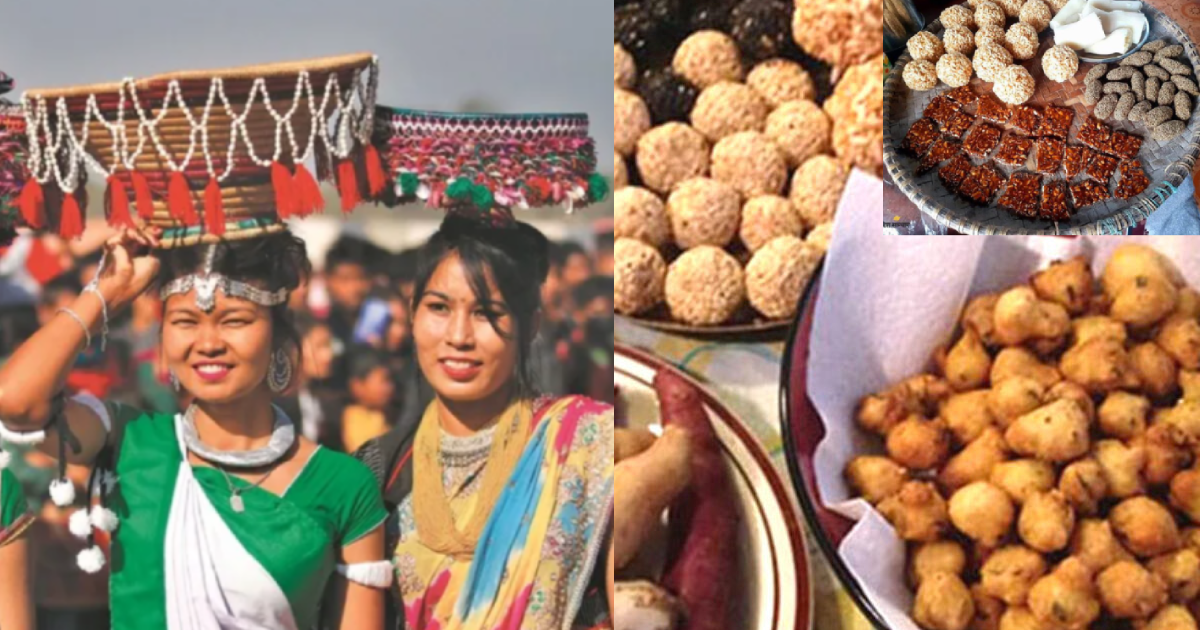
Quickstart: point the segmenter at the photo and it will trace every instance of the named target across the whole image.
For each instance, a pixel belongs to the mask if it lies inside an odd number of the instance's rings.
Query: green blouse
[[[3,469],[0,473],[0,545],[10,541],[22,532],[32,520],[23,490],[18,479],[11,470]]]

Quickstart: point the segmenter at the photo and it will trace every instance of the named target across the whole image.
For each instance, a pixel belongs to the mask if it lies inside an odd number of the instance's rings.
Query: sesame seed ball
[[[1052,12],[1056,14],[1064,8],[1069,1],[1070,0],[1048,0],[1048,3]]]
[[[944,48],[941,40],[931,33],[927,31],[923,31],[918,33],[909,40],[907,44],[908,51],[914,60],[924,60],[935,62],[944,52]]]
[[[969,83],[973,75],[973,70],[971,62],[965,55],[957,52],[951,52],[944,55],[936,64],[937,78],[951,87],[960,87]]]
[[[1004,11],[1000,5],[992,1],[980,1],[975,6],[974,19],[978,28],[983,28],[987,26],[995,26],[1003,29],[1006,23],[1006,19]]]
[[[683,253],[668,268],[665,284],[665,295],[667,304],[673,318],[686,323],[696,325],[715,325],[723,323],[732,317],[745,298],[744,274],[742,267],[734,257],[718,247],[702,246]]]
[[[1018,22],[1009,28],[1005,37],[1006,47],[1016,60],[1026,60],[1031,59],[1036,55],[1039,45],[1037,32],[1034,27],[1023,22]]]
[[[648,109],[640,97],[634,93],[618,88],[614,88],[614,137],[615,149],[620,155],[627,156],[633,152],[640,136],[650,128],[650,117]]]
[[[614,44],[614,86],[623,89],[629,90],[633,88],[636,77],[636,68],[634,58],[619,44]]]
[[[665,206],[659,197],[646,189],[638,187],[627,187],[614,192],[614,236],[618,238],[635,238],[660,249],[671,242],[671,232]]]
[[[1042,57],[1042,65],[1045,76],[1050,79],[1057,82],[1065,82],[1071,79],[1079,69],[1079,59],[1074,50],[1065,45],[1056,45],[1047,50]]]
[[[624,187],[628,186],[628,176],[627,167],[624,159],[618,154],[614,154],[614,187],[619,190]]]
[[[943,10],[940,16],[940,21],[943,26],[947,28],[956,27],[975,28],[975,23],[974,14],[968,7],[961,5],[953,5]]]
[[[975,34],[974,39],[976,50],[988,44],[997,44],[1003,46],[1005,39],[1005,32],[1004,28],[999,26],[990,25],[980,28]]]
[[[820,155],[812,158],[799,167],[793,176],[789,198],[807,227],[833,220],[845,185],[848,173],[846,167],[834,157]]]
[[[681,183],[669,197],[667,203],[667,212],[676,244],[682,249],[689,249],[703,245],[726,246],[736,235],[740,218],[741,200],[736,190],[730,184],[707,178],[694,178]]]
[[[743,131],[762,131],[768,111],[767,105],[763,98],[751,88],[743,84],[728,82],[721,82],[704,89],[699,96],[691,114],[691,120],[695,128],[703,134],[711,141],[716,141],[726,136]]]
[[[795,168],[812,156],[818,154],[827,153],[831,150],[830,146],[832,123],[827,114],[814,102],[806,100],[788,102],[778,108],[768,117],[766,125],[766,135],[773,140],[787,158],[789,167]]]
[[[803,233],[804,224],[798,213],[788,199],[773,195],[765,195],[752,198],[743,205],[741,224],[739,231],[740,239],[749,251],[755,252],[776,236],[790,235],[794,236]]]
[[[946,29],[943,35],[943,42],[946,53],[957,52],[965,55],[969,55],[973,53],[975,49],[975,37],[973,33],[965,27],[951,27]]]
[[[628,315],[634,315],[648,310],[662,302],[667,271],[667,266],[661,254],[653,247],[636,239],[624,238],[617,238],[614,247],[615,268],[614,273],[614,307],[617,312]]]
[[[849,68],[836,86],[833,93],[823,104],[823,108],[833,122],[832,146],[838,158],[847,164],[883,178],[882,129],[883,78],[885,70],[884,58],[881,54],[877,59]]]
[[[973,58],[973,66],[976,74],[984,81],[992,82],[996,80],[995,74],[1013,63],[1012,54],[1005,48],[997,44],[987,44],[978,48]]]
[[[636,165],[644,186],[658,193],[668,193],[682,181],[708,173],[710,149],[704,136],[687,124],[672,122],[651,129],[642,136],[637,145]]]
[[[1017,65],[1012,65],[1002,70],[998,75],[993,90],[996,96],[1007,104],[1018,105],[1023,103],[1033,96],[1036,85],[1034,79],[1025,67]]]
[[[1006,17],[1011,18],[1018,18],[1020,10],[1026,0],[992,0],[997,3],[1004,12]]]
[[[740,81],[742,77],[742,67],[737,45],[729,35],[713,30],[705,30],[694,33],[682,42],[675,53],[672,66],[676,74],[693,84],[698,88],[703,89],[722,81]]]
[[[909,88],[915,91],[926,91],[937,87],[938,80],[935,63],[925,60],[913,60],[905,65],[902,76],[905,83]]]
[[[765,100],[769,107],[776,108],[789,101],[798,100],[810,100],[814,99],[815,89],[811,77],[803,67],[796,63],[785,59],[770,59],[757,65],[747,76],[747,85],[753,89]]]
[[[773,239],[756,252],[745,269],[746,294],[752,307],[769,319],[785,319],[793,317],[796,313],[800,298],[821,259],[821,251],[795,236],[787,235]]]
[[[1049,6],[1042,0],[1027,0],[1020,10],[1019,16],[1020,22],[1031,25],[1039,33],[1048,27],[1053,15]]]
[[[833,222],[829,221],[820,224],[812,228],[805,238],[805,242],[812,246],[822,253],[827,252],[833,236]]]
[[[749,131],[726,136],[715,145],[711,158],[711,172],[714,179],[728,183],[745,198],[763,194],[778,194],[783,191],[788,175],[787,163],[782,152],[774,142],[761,132]]]

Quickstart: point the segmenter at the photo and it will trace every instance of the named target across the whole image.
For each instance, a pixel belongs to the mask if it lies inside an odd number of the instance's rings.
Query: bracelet
[[[65,313],[75,320],[81,327],[85,333],[86,343],[86,347],[90,347],[91,343],[91,335],[87,326],[80,316],[72,310],[65,307],[63,307],[58,309],[57,313]]]
[[[101,332],[100,348],[101,352],[105,351],[107,337],[109,333],[108,322],[109,319],[107,309],[107,304],[95,281],[94,280],[83,289],[83,293],[94,293],[101,303],[102,307],[102,314],[103,320]]]

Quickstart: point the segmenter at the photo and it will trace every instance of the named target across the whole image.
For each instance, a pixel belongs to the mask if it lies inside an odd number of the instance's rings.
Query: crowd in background
[[[396,427],[414,429],[433,394],[420,373],[413,352],[409,316],[419,250],[391,252],[363,239],[343,234],[325,253],[323,267],[316,270],[310,283],[291,295],[291,308],[301,339],[302,358],[287,394],[277,401],[309,439],[339,451],[352,452],[366,441]],[[546,395],[581,394],[613,402],[613,239],[610,224],[598,226],[594,243],[560,242],[553,246],[550,274],[543,290],[543,316],[532,359],[538,390]],[[92,577],[76,569],[74,557],[85,543],[72,538],[65,523],[74,508],[61,509],[45,500],[55,462],[35,451],[6,447],[16,455],[12,464],[39,519],[32,531],[39,627],[55,630],[108,627],[106,572]],[[148,291],[124,314],[110,323],[106,347],[95,344],[81,353],[67,381],[68,393],[86,391],[99,397],[169,414],[187,406],[186,392],[175,391],[159,355],[160,299]],[[0,252],[0,362],[61,307],[70,304],[96,272],[100,251],[82,252],[53,236],[24,235]],[[72,468],[68,472],[83,496],[89,470]]]

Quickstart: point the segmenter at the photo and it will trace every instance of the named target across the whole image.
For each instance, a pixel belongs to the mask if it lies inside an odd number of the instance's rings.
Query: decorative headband
[[[201,273],[191,274],[174,279],[160,290],[160,297],[164,302],[172,295],[189,293],[194,287],[197,307],[208,314],[215,306],[216,290],[220,290],[228,297],[243,299],[265,307],[270,307],[285,303],[289,300],[287,288],[281,288],[274,291],[263,290],[244,282],[232,279],[213,271],[217,243],[210,243],[206,249],[204,266]]]

